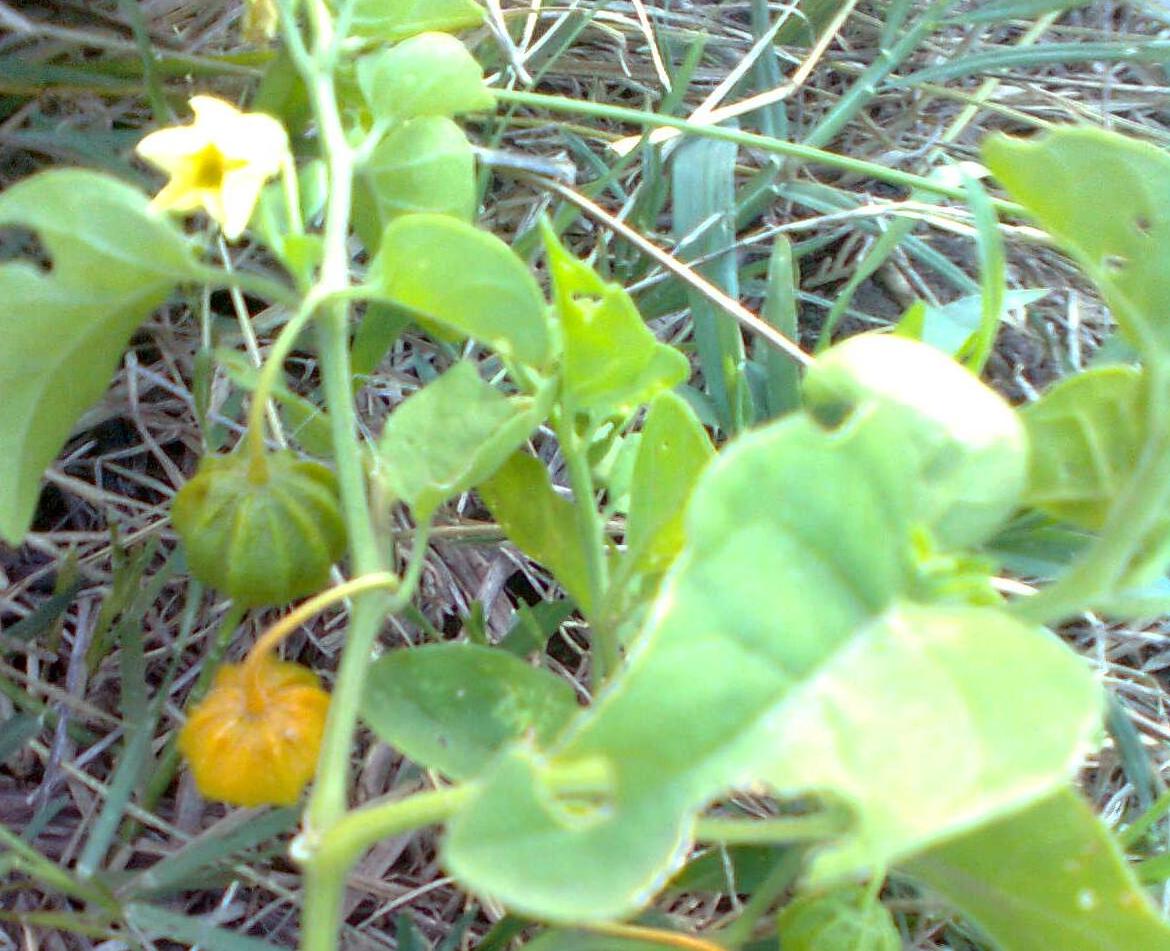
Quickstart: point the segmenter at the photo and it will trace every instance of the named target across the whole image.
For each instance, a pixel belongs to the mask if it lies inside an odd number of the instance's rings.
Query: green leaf
[[[651,404],[644,424],[636,458],[627,525],[627,557],[634,558],[640,569],[646,571],[662,570],[671,563],[684,545],[683,517],[687,503],[699,476],[714,454],[708,435],[686,401],[670,392],[659,394]]]
[[[938,845],[904,865],[905,870],[945,896],[957,908],[977,923],[1002,951],[1034,951],[1040,947],[1073,951],[1164,951],[1170,948],[1170,930],[1146,897],[1113,838],[1078,795],[1064,788],[1023,810]]]
[[[982,294],[963,296],[943,306],[934,306],[918,300],[898,324],[895,333],[925,342],[953,357],[972,345],[981,324],[983,303]],[[1046,288],[1008,290],[1004,296],[1004,309],[1008,311],[1020,309],[1048,295]]]
[[[552,389],[546,386],[541,399],[526,397],[509,398],[481,379],[475,364],[463,360],[407,399],[388,419],[379,444],[381,463],[376,474],[395,497],[410,506],[417,520],[426,521],[443,502],[473,487],[492,475],[525,441],[546,415]]]
[[[456,780],[471,779],[483,771],[503,747],[529,734],[538,744],[548,742],[579,709],[570,684],[546,671],[532,666],[502,650],[464,643],[449,643],[394,651],[377,660],[371,669],[360,715],[378,737],[416,762]]]
[[[474,218],[476,198],[474,154],[465,134],[453,121],[443,117],[424,117],[406,123],[395,129],[381,141],[362,170],[362,179],[373,201],[378,218],[383,226],[401,215],[422,212],[448,215],[469,222]],[[376,234],[381,237],[381,227]]]
[[[840,795],[857,811],[856,829],[818,857],[818,879],[868,872],[1026,804],[1066,780],[1099,731],[1100,691],[1082,660],[1051,636],[991,609],[923,607],[905,600],[915,582],[912,543],[921,514],[945,500],[923,484],[923,456],[899,443],[909,428],[892,413],[858,412],[829,432],[801,412],[740,438],[706,469],[692,497],[686,520],[687,547],[669,574],[624,670],[554,748],[538,758],[521,747],[499,761],[468,806],[448,827],[444,862],[469,887],[546,921],[577,922],[621,916],[647,902],[688,852],[696,811],[729,789],[760,781],[782,792]],[[613,776],[609,794],[586,801],[555,796],[548,776],[583,763],[601,764]]]
[[[391,41],[396,41],[427,31],[457,31],[479,25],[483,19],[483,10],[475,0],[354,0],[351,32],[357,35]],[[330,0],[331,5],[336,6],[338,0]]]
[[[678,947],[675,943],[667,944],[643,939],[617,938],[611,935],[581,931],[551,929],[543,932],[532,941],[523,945],[523,951],[669,951]]]
[[[600,416],[626,415],[661,392],[683,381],[689,373],[689,363],[679,351],[658,341],[645,325],[628,293],[620,285],[604,282],[592,268],[575,258],[561,245],[551,226],[545,221],[543,230],[554,294],[555,307],[561,324],[564,350],[562,376],[566,401],[577,411],[592,412]]]
[[[1019,503],[1026,482],[1027,470],[1024,429],[1010,405],[968,371],[931,347],[900,337],[864,333],[838,344],[822,355],[806,374],[804,393],[810,412],[830,423],[847,413],[876,414],[901,433],[890,437],[898,442],[898,451],[918,455],[917,468],[923,481],[917,497],[922,518],[944,548],[969,546],[983,541],[1007,520]]]
[[[1170,299],[1170,270],[1164,266],[1170,254],[1170,154],[1152,144],[1091,127],[1062,127],[1029,141],[993,135],[983,145],[984,160],[1010,193],[1072,255],[1101,290],[1120,328],[1144,354],[1170,355],[1170,321],[1165,302]]]
[[[183,235],[166,220],[149,212],[143,194],[111,177],[81,170],[51,170],[21,181],[0,194],[0,225],[35,231],[52,261],[48,272],[24,260],[0,265],[0,387],[4,399],[0,438],[0,538],[19,545],[34,515],[42,472],[52,462],[83,412],[102,396],[133,330],[164,300],[174,285],[196,273],[192,250]]]
[[[1114,500],[1133,473],[1146,441],[1145,394],[1141,371],[1129,366],[1104,366],[1088,370],[1062,380],[1022,412],[1031,448],[1031,454],[1026,502],[1056,518],[1092,530],[1102,529]]]
[[[847,888],[831,894],[799,897],[784,907],[778,918],[778,930],[784,951],[901,951],[904,944],[888,910],[864,888]]]
[[[500,238],[450,217],[434,214],[410,214],[397,219],[387,227],[371,269],[370,286],[373,291],[461,335],[473,336],[502,354],[534,367],[544,366],[551,357],[551,341],[543,294],[523,261]]]
[[[482,67],[460,41],[445,33],[423,33],[395,46],[363,57],[357,61],[356,72],[360,89],[373,114],[379,119],[400,121],[427,116],[450,117],[470,112],[491,110],[495,104],[494,95],[484,84]]]
[[[511,456],[492,477],[478,486],[478,492],[507,537],[526,554],[548,568],[568,593],[588,615],[592,607],[585,556],[578,540],[577,525],[573,504],[556,493],[545,468],[539,460],[522,451]]]

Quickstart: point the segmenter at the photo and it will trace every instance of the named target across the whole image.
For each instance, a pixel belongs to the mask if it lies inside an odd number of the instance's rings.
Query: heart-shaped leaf
[[[387,227],[371,269],[369,283],[370,291],[462,335],[472,336],[502,353],[535,367],[542,367],[551,357],[551,339],[542,292],[523,261],[500,238],[451,217],[434,214],[411,214],[398,218]]]
[[[1140,350],[1170,356],[1170,271],[1164,264],[1170,256],[1170,154],[1155,145],[1088,126],[1056,128],[1030,141],[1000,136],[988,137],[983,146],[984,159],[994,174],[1047,232],[1053,235],[1073,256],[1101,290],[1119,326]]]
[[[817,859],[820,880],[879,869],[954,835],[1025,806],[1065,781],[1098,733],[1100,691],[1082,661],[1047,632],[1025,626],[995,609],[914,604],[907,598],[917,585],[913,542],[921,524],[949,502],[921,468],[928,457],[899,444],[923,424],[905,421],[918,401],[909,399],[899,412],[874,412],[869,399],[860,398],[848,418],[829,431],[802,412],[749,434],[733,444],[705,471],[691,499],[686,524],[687,546],[665,581],[624,671],[553,748],[538,756],[520,746],[501,759],[449,830],[444,853],[447,866],[470,887],[546,920],[573,922],[619,917],[647,902],[689,850],[693,818],[708,801],[732,788],[761,780],[781,792],[824,792],[846,800],[856,811],[855,829]],[[608,794],[586,800],[558,797],[549,777],[580,764],[602,765],[613,779]],[[948,782],[923,781],[943,771]]]
[[[196,269],[192,250],[183,235],[166,220],[148,211],[146,196],[113,178],[82,170],[53,170],[23,180],[0,194],[0,225],[26,229],[37,234],[52,263],[48,271],[25,261],[0,264],[0,388],[4,401],[0,422],[0,535],[14,545],[21,541],[31,521],[37,501],[41,474],[59,451],[80,415],[101,396],[134,329],[163,301],[177,282],[192,277]]]
[[[486,480],[521,446],[547,413],[551,389],[543,391],[542,398],[508,397],[481,380],[474,364],[463,360],[406,400],[389,418],[378,446],[382,462],[377,474],[394,496],[411,507],[417,520],[428,520],[440,504]]]
[[[482,68],[462,43],[446,33],[422,33],[393,47],[362,57],[356,67],[357,79],[362,93],[374,116],[385,120],[402,121],[426,116],[451,117],[468,112],[491,110],[494,106],[494,96],[484,84]]]
[[[457,780],[477,776],[506,745],[528,736],[538,743],[550,740],[579,708],[569,683],[504,651],[465,643],[451,643],[396,650],[379,659],[371,668],[361,716],[378,737],[417,762]]]

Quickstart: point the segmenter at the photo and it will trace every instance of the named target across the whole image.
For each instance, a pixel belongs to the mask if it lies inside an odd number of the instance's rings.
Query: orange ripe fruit
[[[188,762],[197,785],[204,797],[240,806],[293,805],[313,775],[322,738],[329,697],[312,671],[300,665],[276,660],[265,652],[241,664],[224,665],[217,673],[208,695],[192,709],[179,737],[179,749]]]

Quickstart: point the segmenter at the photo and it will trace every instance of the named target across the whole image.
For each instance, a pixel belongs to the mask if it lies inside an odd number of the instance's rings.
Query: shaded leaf
[[[543,294],[523,261],[499,238],[446,215],[410,214],[395,220],[386,228],[369,278],[372,291],[459,334],[472,336],[503,354],[535,367],[544,366],[552,352]]]
[[[52,262],[48,273],[28,261],[0,264],[0,391],[5,399],[0,429],[0,538],[19,545],[33,517],[42,473],[58,453],[81,414],[101,396],[133,331],[166,297],[177,282],[192,277],[196,267],[190,245],[169,221],[148,212],[146,196],[113,178],[87,171],[62,169],[44,172],[13,185],[0,195],[0,225],[27,229],[38,235]]]
[[[380,738],[418,763],[458,780],[476,777],[505,746],[528,735],[541,744],[555,735],[579,708],[570,684],[541,669],[532,667],[505,651],[466,643],[451,643],[396,650],[379,659],[372,667],[362,705],[362,718]]]
[[[507,537],[523,552],[547,567],[574,600],[589,614],[591,607],[587,565],[578,537],[573,504],[555,493],[545,467],[537,459],[525,453],[515,453],[493,476],[478,487],[479,494]]]
[[[546,387],[541,400],[528,397],[509,398],[480,378],[475,364],[462,360],[402,403],[388,419],[378,446],[382,464],[376,474],[394,495],[411,507],[417,520],[426,521],[443,502],[471,488],[493,474],[524,442],[545,417],[552,389]]]
[[[905,865],[906,871],[938,891],[985,930],[1002,951],[1033,951],[1038,948],[1058,948],[1062,951],[1163,951],[1170,948],[1170,929],[1149,902],[1113,838],[1078,795],[1062,788],[1023,810],[939,844]]]
[[[451,117],[468,112],[488,110],[494,108],[495,98],[484,84],[483,69],[460,41],[445,33],[423,33],[392,47],[365,56],[358,60],[356,68],[357,80],[363,96],[375,116],[382,119],[400,121],[426,116]]]
[[[1028,487],[1025,502],[1057,518],[1084,528],[1100,531],[1117,496],[1133,473],[1146,441],[1145,395],[1141,371],[1129,366],[1102,366],[1071,376],[1053,386],[1043,397],[1022,411],[1031,449]]]
[[[901,951],[904,944],[888,910],[864,888],[848,888],[831,894],[798,897],[787,905],[779,915],[777,924],[783,951]]]

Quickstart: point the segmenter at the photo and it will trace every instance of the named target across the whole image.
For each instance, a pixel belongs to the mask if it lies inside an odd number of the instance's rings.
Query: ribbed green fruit
[[[247,606],[276,605],[312,594],[327,586],[330,566],[340,558],[346,549],[346,532],[339,505],[336,480],[329,468],[300,458],[289,450],[265,456],[263,466],[255,466],[246,454],[204,457],[196,474],[173,499],[172,522],[185,547],[189,567],[193,576]]]

